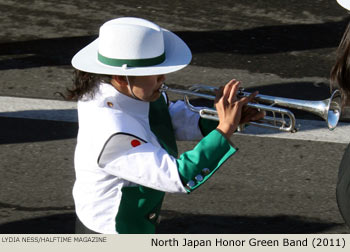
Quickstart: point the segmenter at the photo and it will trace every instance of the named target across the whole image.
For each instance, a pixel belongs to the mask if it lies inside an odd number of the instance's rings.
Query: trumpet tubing
[[[254,122],[248,123],[254,126],[275,129],[287,132],[297,132],[295,115],[288,109],[293,109],[300,110],[314,114],[324,119],[327,123],[328,129],[331,130],[335,129],[340,118],[341,112],[341,94],[339,90],[335,90],[329,99],[318,101],[313,101],[285,98],[258,94],[254,99],[259,103],[248,103],[247,106],[268,112],[272,114],[272,116],[265,116],[264,119]],[[203,92],[214,93],[217,89],[216,87],[200,85],[196,85],[192,86],[187,90],[170,88],[163,84],[159,91],[164,92],[171,92],[184,95],[184,100],[188,108],[193,111],[198,113],[203,118],[219,121],[216,110],[211,108],[206,108],[196,107],[191,104],[189,100],[189,96],[193,96],[211,100],[215,100],[215,95],[208,94]],[[240,90],[237,96],[240,98],[248,96],[251,94],[242,90]]]

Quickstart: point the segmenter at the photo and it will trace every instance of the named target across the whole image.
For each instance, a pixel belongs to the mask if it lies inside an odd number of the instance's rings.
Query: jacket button
[[[197,175],[195,178],[197,182],[201,182],[203,180],[203,176],[201,175]]]
[[[148,217],[150,221],[151,220],[155,220],[157,218],[157,214],[155,213],[150,213]]]
[[[210,173],[210,169],[206,168],[202,169],[203,176],[204,174],[205,176],[209,174]]]
[[[193,189],[191,188],[195,186],[195,182],[191,180],[189,181],[188,182],[185,187],[190,190],[191,189]]]
[[[107,106],[111,108],[112,108],[114,104],[111,102],[107,102]]]

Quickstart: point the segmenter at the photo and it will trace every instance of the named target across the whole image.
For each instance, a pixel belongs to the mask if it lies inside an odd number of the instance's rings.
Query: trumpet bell
[[[327,110],[325,111],[328,111],[326,119],[325,119],[330,130],[334,130],[336,127],[340,119],[341,113],[341,94],[339,90],[335,90],[329,99],[328,104]]]

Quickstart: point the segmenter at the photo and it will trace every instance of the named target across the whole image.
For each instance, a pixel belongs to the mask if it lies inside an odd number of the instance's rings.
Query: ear
[[[128,84],[128,83],[125,76],[113,75],[112,78],[112,84],[117,85],[123,86],[127,86]]]

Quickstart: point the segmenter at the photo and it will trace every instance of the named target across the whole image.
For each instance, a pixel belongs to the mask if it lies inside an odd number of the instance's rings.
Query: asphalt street
[[[94,1],[80,0],[72,1],[42,0],[30,1],[0,0],[0,126],[0,170],[0,233],[74,233],[74,205],[71,192],[75,177],[74,170],[74,151],[78,127],[73,103],[61,105],[62,98],[58,93],[71,86],[73,70],[69,61],[78,50],[97,37],[99,26],[108,19],[124,16],[136,16],[151,20],[179,35],[191,48],[193,55],[191,65],[181,71],[168,75],[166,83],[172,87],[185,87],[195,84],[218,86],[224,84],[233,78],[239,79],[247,90],[258,90],[263,94],[301,99],[320,100],[330,97],[329,73],[335,58],[335,51],[350,17],[334,0],[269,0],[247,1],[241,0],[141,1],[137,0],[121,1]],[[313,133],[294,136],[281,134],[277,136],[261,133],[234,134],[232,140],[240,149],[211,179],[190,195],[167,194],[162,210],[162,220],[158,228],[159,233],[341,233],[350,233],[338,210],[335,194],[339,164],[349,141],[348,126],[349,117],[344,113],[341,126],[331,133],[323,133],[322,125]],[[296,117],[305,121],[304,129],[308,129],[308,121],[321,122],[318,117],[298,111]],[[193,148],[196,142],[178,142],[180,153]],[[170,96],[174,100],[180,97]]]

